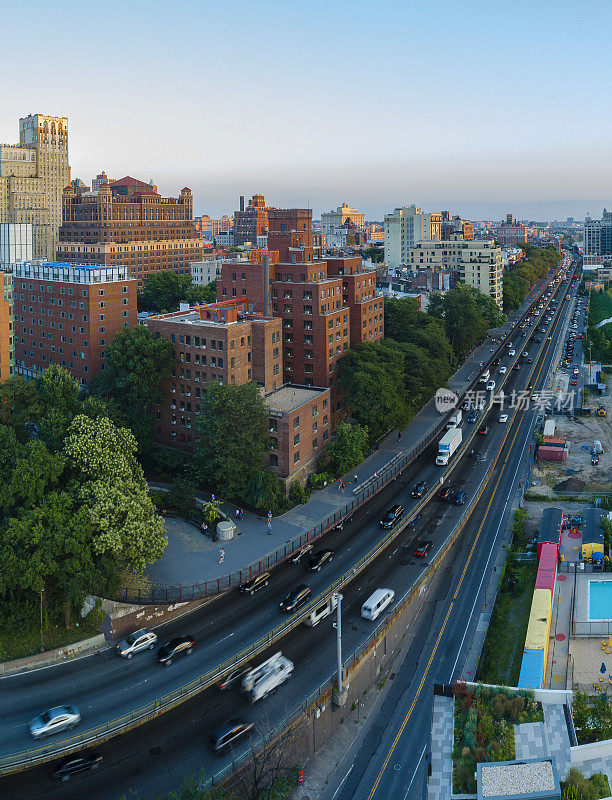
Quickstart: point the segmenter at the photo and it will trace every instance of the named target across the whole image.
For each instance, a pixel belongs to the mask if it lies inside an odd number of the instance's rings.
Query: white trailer
[[[249,697],[251,704],[263,698],[291,677],[295,664],[278,652],[257,667],[249,671],[242,680],[242,690]]]
[[[462,441],[462,432],[460,428],[450,428],[444,435],[439,442],[439,448],[435,463],[439,466],[443,466],[448,464],[450,459],[454,453],[459,447]]]

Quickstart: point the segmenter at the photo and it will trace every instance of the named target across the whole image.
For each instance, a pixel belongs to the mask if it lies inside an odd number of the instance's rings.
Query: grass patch
[[[53,650],[94,636],[100,633],[100,627],[101,617],[93,612],[85,619],[80,619],[67,630],[61,622],[51,624],[49,630],[43,631],[43,643],[45,651]],[[7,661],[40,653],[40,624],[33,624],[20,632],[0,631],[0,661]]]
[[[520,562],[515,559],[516,554],[524,552],[532,540],[524,534],[527,515],[524,509],[517,509],[514,516],[512,543],[504,564],[498,593],[489,625],[482,654],[478,666],[477,679],[484,683],[515,686],[518,681],[537,570],[537,562]]]
[[[600,293],[596,292],[591,292],[589,311],[589,322],[596,325],[604,319],[612,317],[612,288],[608,288],[605,292]]]
[[[475,776],[477,763],[515,759],[514,724],[543,721],[542,705],[535,701],[532,691],[514,691],[503,688],[490,688],[482,686],[467,690],[460,684],[456,684],[455,691],[453,765],[453,792],[457,794],[476,794],[476,781]]]

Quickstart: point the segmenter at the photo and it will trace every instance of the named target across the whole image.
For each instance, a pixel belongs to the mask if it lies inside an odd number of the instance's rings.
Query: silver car
[[[149,629],[145,628],[132,633],[124,640],[118,643],[116,647],[116,652],[121,656],[127,659],[131,659],[133,655],[141,651],[154,649],[158,639],[157,635]]]
[[[81,718],[78,708],[73,705],[65,705],[49,709],[31,721],[29,725],[29,730],[33,738],[38,739],[44,738],[53,734],[69,730],[77,726],[81,722]]]

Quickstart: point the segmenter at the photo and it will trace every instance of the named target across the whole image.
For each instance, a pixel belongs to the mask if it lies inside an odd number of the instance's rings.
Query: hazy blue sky
[[[128,174],[155,181],[164,193],[175,194],[186,184],[194,191],[196,211],[217,214],[236,209],[239,194],[265,193],[268,203],[280,206],[312,205],[315,215],[346,200],[376,219],[393,207],[415,202],[428,209],[448,208],[474,218],[511,212],[537,218],[600,214],[602,205],[612,206],[612,107],[609,88],[612,2],[549,0],[401,2],[246,1],[185,3],[104,0],[99,3],[31,0],[24,7],[15,2],[3,5],[1,62],[3,81],[0,141],[16,141],[18,116],[36,112],[69,116],[72,175],[88,180],[103,168],[114,178]]]

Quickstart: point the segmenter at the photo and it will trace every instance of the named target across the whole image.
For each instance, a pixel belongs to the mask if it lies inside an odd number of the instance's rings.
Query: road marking
[[[411,779],[406,792],[404,796],[403,800],[406,800],[419,767],[421,761],[426,751],[426,747],[424,747],[419,758],[415,768]]]
[[[354,767],[354,763],[349,769],[342,780],[332,797],[332,800],[336,800],[335,799],[338,793],[341,789]]]
[[[472,557],[503,474],[503,470],[501,470],[481,523],[471,548],[454,595],[437,638],[435,644],[412,703],[391,746],[370,793],[367,800],[372,800],[399,740],[414,710],[434,659],[449,618],[460,590]],[[538,379],[544,364],[550,346],[550,342],[546,348],[536,380]],[[511,451],[521,427],[522,418],[518,425],[510,446]],[[495,460],[501,456],[501,448]],[[508,453],[504,462],[505,465],[509,457]],[[513,422],[518,418],[514,415]]]

